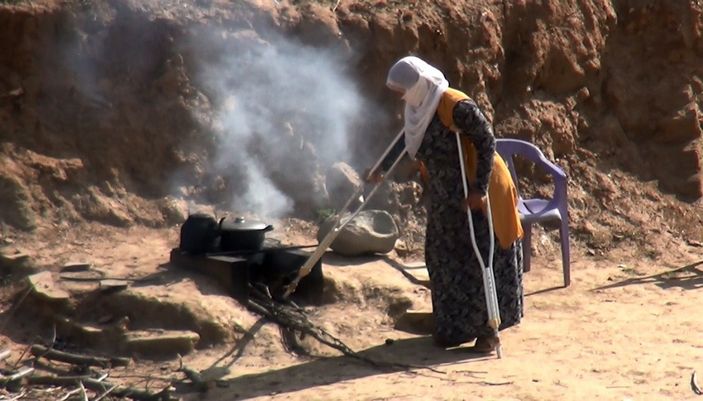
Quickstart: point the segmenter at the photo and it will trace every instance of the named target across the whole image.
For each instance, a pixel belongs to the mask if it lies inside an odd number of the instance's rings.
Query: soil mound
[[[0,203],[0,220],[6,228],[24,230],[90,220],[118,226],[136,225],[161,226],[178,222],[187,209],[186,201],[219,205],[227,210],[238,204],[251,209],[271,205],[278,194],[286,198],[276,210],[310,219],[331,206],[322,175],[332,163],[345,160],[361,171],[385,146],[397,124],[399,104],[384,88],[385,71],[394,60],[409,53],[418,54],[440,67],[453,85],[471,94],[493,120],[498,137],[517,137],[535,142],[569,174],[571,220],[579,237],[594,247],[608,246],[625,238],[642,241],[644,231],[701,238],[700,207],[691,202],[701,198],[701,109],[703,50],[701,6],[694,2],[642,1],[521,1],[500,3],[481,1],[420,3],[344,1],[334,4],[300,1],[275,3],[239,2],[199,2],[181,9],[154,1],[140,5],[120,2],[19,4],[0,6]],[[202,79],[203,68],[221,62],[228,48],[245,58],[266,48],[281,48],[279,37],[289,38],[306,51],[329,50],[363,97],[359,111],[365,116],[350,123],[345,142],[324,142],[327,131],[309,123],[316,112],[301,97],[299,110],[282,109],[263,102],[255,104],[261,119],[272,123],[235,142],[221,126],[221,107],[241,108],[242,100],[225,98]],[[546,177],[524,167],[525,193],[549,194]],[[394,213],[418,207],[417,201],[391,205]],[[261,194],[254,203],[238,203],[250,190]],[[328,160],[332,148],[344,150],[344,160]],[[351,86],[325,97],[332,102]],[[265,78],[253,85],[267,90]],[[233,154],[222,163],[222,149]],[[234,74],[235,89],[245,88]]]

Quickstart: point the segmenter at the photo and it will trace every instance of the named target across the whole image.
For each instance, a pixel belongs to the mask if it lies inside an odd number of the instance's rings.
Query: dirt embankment
[[[702,7],[695,2],[575,0],[495,2],[482,1],[419,3],[412,2],[344,0],[336,4],[301,1],[229,3],[201,2],[181,9],[158,1],[135,5],[119,2],[0,6],[0,164],[0,219],[5,226],[28,230],[48,224],[94,220],[116,225],[142,224],[156,226],[177,222],[183,199],[227,205],[236,191],[238,173],[215,168],[213,161],[218,138],[213,127],[213,96],[196,77],[203,63],[218,56],[193,46],[192,38],[204,26],[223,28],[216,41],[266,44],[274,30],[318,48],[331,48],[343,55],[364,96],[388,116],[397,115],[399,103],[384,90],[385,72],[394,59],[413,52],[442,68],[452,85],[472,94],[494,122],[498,136],[517,137],[537,142],[570,176],[571,217],[577,234],[593,247],[606,247],[623,240],[644,241],[643,231],[701,237],[700,207],[688,203],[701,197],[701,118],[703,62]],[[352,138],[353,162],[360,168],[384,145],[395,122],[374,118],[356,123]],[[284,129],[265,133],[279,136],[283,146],[300,152],[305,163],[285,167],[315,174],[315,138],[297,130],[293,119],[292,134]],[[309,199],[291,193],[301,214],[310,217],[310,210],[300,210]],[[274,184],[287,192],[285,175],[271,173]],[[312,179],[306,180],[306,189],[319,190]],[[529,174],[542,183],[545,177]],[[545,184],[537,192],[549,192]]]

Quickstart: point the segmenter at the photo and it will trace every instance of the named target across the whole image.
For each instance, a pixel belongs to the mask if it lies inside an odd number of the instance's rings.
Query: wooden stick
[[[4,350],[0,352],[0,361],[2,361],[6,359],[11,355],[11,351],[9,350]]]
[[[89,401],[88,398],[85,387],[82,381],[79,381],[79,387],[80,391],[83,401]]]
[[[105,391],[100,395],[93,400],[94,401],[99,401],[114,391],[117,387],[117,385],[112,385],[110,388]]]
[[[85,395],[85,388],[82,383],[82,381],[79,381],[80,386],[79,388],[68,391],[59,401],[65,401],[75,394],[81,392]],[[104,374],[99,377],[96,380],[101,382],[102,381],[109,376],[106,374]]]
[[[60,368],[62,367],[66,368],[66,365],[63,365],[60,367],[54,366],[50,360],[48,360],[45,362],[42,360],[36,359],[32,362],[32,366],[39,371],[43,371],[46,373],[50,373],[58,376],[75,375],[77,372]],[[68,368],[73,368],[74,366],[72,365]]]
[[[201,374],[193,369],[184,366],[180,369],[191,382],[198,387],[202,387],[207,385],[206,384],[203,380]]]
[[[98,366],[104,368],[118,366],[128,366],[130,362],[130,358],[107,358],[83,355],[50,349],[40,345],[32,345],[31,350],[32,354],[36,356],[77,365],[90,366]]]
[[[193,369],[189,368],[183,364],[182,356],[178,353],[179,363],[179,367],[177,371],[182,372],[192,383],[198,391],[204,392],[207,388],[207,383],[202,379],[202,375],[198,372]]]
[[[10,383],[18,380],[32,373],[35,369],[31,367],[29,367],[22,370],[4,378],[0,379],[0,385],[6,385]]]
[[[11,398],[9,398],[5,401],[15,401],[20,399],[26,395],[26,391],[22,391],[22,392],[15,396]]]

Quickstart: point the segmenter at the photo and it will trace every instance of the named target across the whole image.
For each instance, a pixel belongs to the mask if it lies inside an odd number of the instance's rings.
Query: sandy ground
[[[384,373],[340,359],[310,362],[287,368],[269,370],[231,380],[229,389],[214,392],[205,399],[226,401],[236,394],[243,398],[299,400],[359,399],[446,400],[477,399],[512,400],[586,400],[590,399],[625,400],[697,399],[689,385],[692,372],[703,370],[703,323],[700,317],[700,305],[703,300],[703,271],[669,275],[660,273],[703,259],[703,252],[698,252],[678,261],[676,266],[663,263],[633,262],[629,260],[598,260],[576,258],[573,264],[574,283],[569,289],[562,289],[556,260],[535,259],[535,270],[526,275],[526,317],[520,326],[503,332],[504,358],[498,361],[494,356],[476,358],[459,349],[445,351],[434,348],[428,337],[405,337],[390,346],[379,344],[362,351],[366,355],[413,364],[427,365],[446,373],[442,374],[426,371]],[[364,326],[364,315],[356,314],[360,328]],[[377,269],[388,267],[376,262]]]
[[[396,362],[434,369],[379,369],[331,353],[327,347],[310,345],[315,352],[328,358],[299,358],[283,350],[274,325],[256,321],[254,316],[242,316],[242,324],[253,327],[254,340],[202,349],[183,358],[187,365],[201,370],[217,365],[226,375],[205,394],[185,394],[187,400],[273,399],[278,400],[449,400],[472,399],[511,400],[663,400],[697,400],[690,386],[691,374],[696,370],[703,372],[703,342],[700,306],[703,301],[703,265],[703,248],[670,243],[662,260],[650,260],[619,249],[604,257],[574,255],[572,266],[573,285],[562,289],[559,255],[533,258],[533,270],[525,275],[526,303],[525,318],[520,326],[502,332],[504,357],[499,361],[494,355],[477,357],[460,348],[445,351],[433,347],[430,338],[393,329],[401,307],[430,312],[429,290],[413,283],[398,270],[404,265],[380,258],[346,259],[328,257],[324,268],[337,302],[310,310],[312,320],[330,330],[364,356],[388,362]],[[90,226],[78,234],[60,235],[33,251],[35,259],[45,266],[58,265],[73,260],[88,260],[98,267],[112,267],[113,274],[138,276],[161,269],[177,239],[177,230],[153,230],[141,228],[122,230]],[[174,369],[177,363],[173,360],[156,363],[141,361],[131,370],[152,375]],[[406,271],[422,281],[427,273],[415,263],[405,263]],[[19,350],[22,343],[17,338],[2,340]],[[284,234],[291,238],[303,238],[305,234]],[[12,246],[23,248],[22,240]],[[178,284],[168,290],[178,292]],[[386,339],[395,340],[387,346]]]

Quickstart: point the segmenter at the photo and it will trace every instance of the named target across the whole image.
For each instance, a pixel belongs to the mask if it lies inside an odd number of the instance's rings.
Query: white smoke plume
[[[345,73],[345,60],[331,51],[309,47],[277,35],[267,35],[266,43],[249,32],[243,36],[218,32],[200,36],[211,38],[207,41],[212,55],[201,67],[198,78],[208,94],[215,113],[215,130],[220,145],[214,166],[222,175],[236,177],[236,182],[229,183],[234,192],[232,210],[252,212],[269,217],[280,217],[292,212],[295,201],[305,200],[312,188],[310,182],[319,166],[323,168],[336,161],[349,160],[348,148],[349,126],[361,117],[362,98],[353,82]]]

